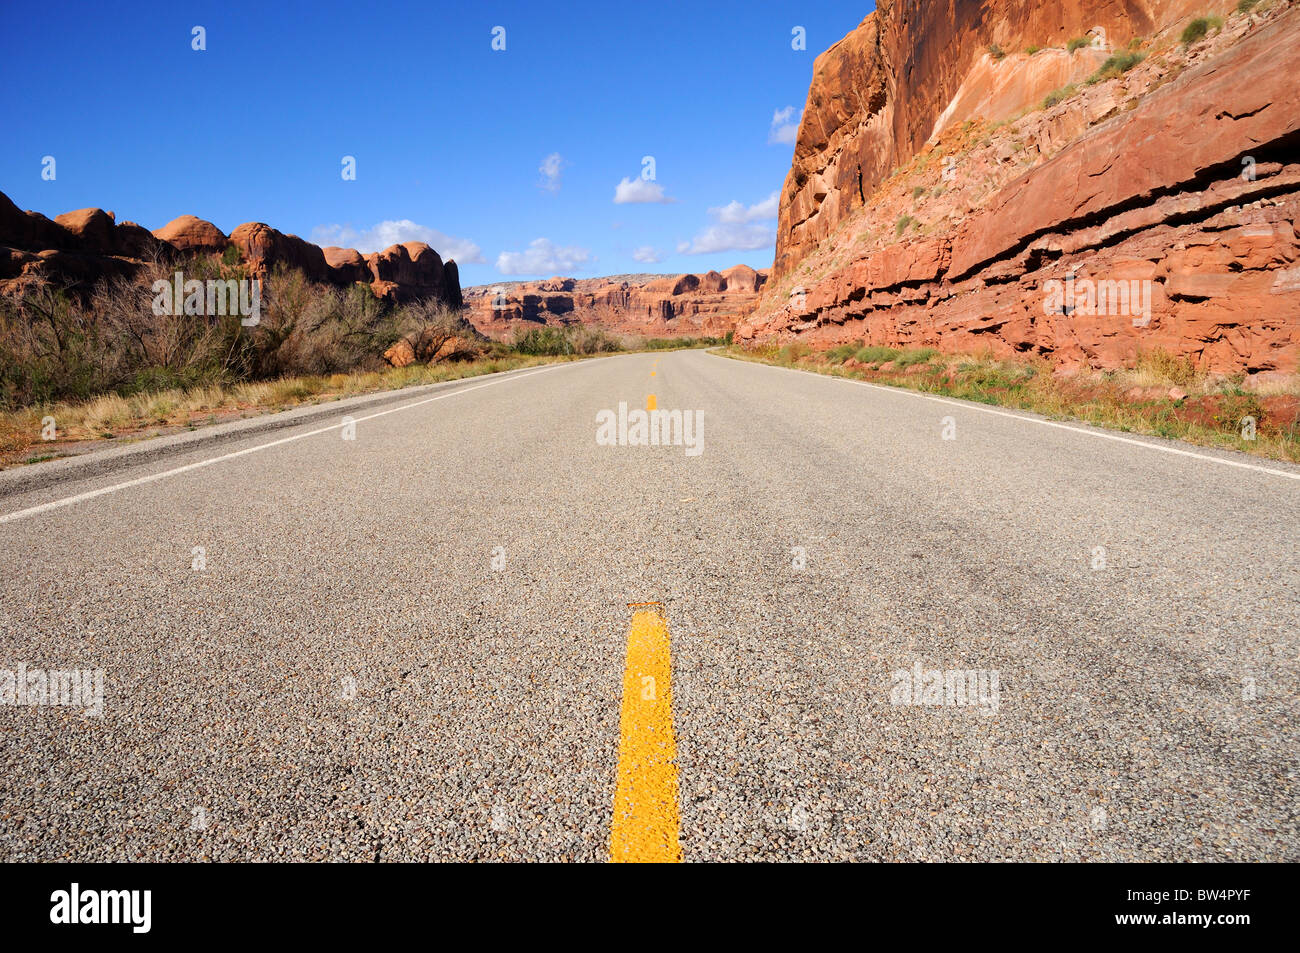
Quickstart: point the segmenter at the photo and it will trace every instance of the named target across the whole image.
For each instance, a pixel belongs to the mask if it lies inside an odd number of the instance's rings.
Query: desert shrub
[[[574,353],[581,355],[586,355],[617,352],[625,349],[621,339],[602,328],[583,325],[573,330]]]
[[[1162,349],[1153,349],[1137,354],[1133,370],[1144,382],[1185,386],[1196,382],[1200,374],[1189,359],[1175,356]]]
[[[1044,99],[1042,106],[1044,109],[1048,109],[1072,97],[1077,91],[1077,86],[1073,83],[1049,93]]]
[[[1125,51],[1111,55],[1086,82],[1091,84],[1119,77],[1146,59],[1144,53],[1130,51]]]
[[[1211,29],[1220,29],[1223,24],[1222,18],[1215,16],[1197,17],[1190,22],[1181,34],[1180,39],[1185,46],[1195,43],[1206,37]]]
[[[1031,45],[1025,48],[1025,53],[1031,56],[1040,51],[1041,47],[1037,45]]]
[[[1239,0],[1236,9],[1237,13],[1247,13],[1253,9],[1260,0]]]
[[[907,349],[894,359],[896,367],[900,369],[919,364],[927,363],[938,353],[933,349],[929,348]]]
[[[293,375],[319,375],[382,367],[382,351],[415,326],[425,327],[444,309],[433,301],[428,315],[411,308],[393,309],[362,284],[343,289],[313,283],[297,270],[277,269],[262,282],[259,323],[244,327],[239,315],[154,315],[152,283],[181,271],[187,280],[241,279],[245,270],[222,257],[198,256],[188,260],[147,262],[133,278],[104,279],[95,288],[74,293],[41,283],[0,301],[0,406],[13,407],[59,401],[85,400],[102,394],[136,395]],[[464,333],[468,327],[458,315],[452,325]]]
[[[854,357],[858,362],[869,364],[876,364],[893,360],[898,357],[901,352],[893,348],[877,346],[867,346],[859,349]]]
[[[1001,60],[1006,56],[1006,52],[996,43],[990,43],[988,47],[988,51],[991,57],[995,60]]]
[[[785,345],[780,348],[776,356],[777,362],[783,364],[790,365],[797,363],[809,354],[811,350],[808,345],[798,342],[794,342]]]
[[[527,355],[546,355],[551,356],[572,354],[572,343],[561,328],[543,326],[526,329],[522,331],[516,330],[512,343],[515,351]]]
[[[909,215],[905,214],[900,216],[896,223],[896,237],[901,237],[904,233],[916,221]]]
[[[1089,46],[1092,42],[1090,38],[1086,36],[1080,36],[1070,40],[1067,45],[1067,50],[1071,55],[1078,49]]]
[[[842,345],[833,348],[826,352],[826,360],[831,363],[837,364],[841,364],[858,353],[862,346],[860,342],[855,342]]]

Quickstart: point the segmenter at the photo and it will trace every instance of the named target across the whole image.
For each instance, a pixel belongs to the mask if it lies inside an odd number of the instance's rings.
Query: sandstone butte
[[[1277,1],[1237,13],[1235,0],[1062,0],[1030,4],[1003,0],[883,0],[858,28],[817,58],[790,171],[782,189],[773,279],[735,334],[740,342],[777,343],[799,340],[820,347],[849,342],[1044,355],[1065,366],[1118,367],[1144,350],[1160,348],[1212,372],[1296,372],[1300,348],[1300,273],[1295,225],[1300,188],[1300,95],[1300,8]],[[1150,294],[1150,318],[1103,308],[1058,306],[1047,289],[1123,281]],[[1187,46],[1179,36],[1193,16],[1223,16],[1224,27]],[[1138,65],[1087,81],[1112,53],[1142,53]],[[1073,37],[1087,37],[1092,45],[1068,52]]]
[[[178,262],[186,255],[226,255],[233,246],[249,275],[265,278],[278,264],[297,269],[313,281],[341,286],[367,284],[377,296],[395,302],[435,298],[456,309],[462,306],[458,269],[454,260],[443,261],[436,251],[423,243],[410,242],[365,256],[353,249],[323,248],[257,221],[240,225],[227,236],[211,223],[186,214],[151,232],[132,222],[116,223],[114,213],[92,208],[65,213],[51,220],[36,212],[19,210],[7,196],[0,192],[0,294],[20,291],[35,281],[48,280],[75,290],[85,290],[103,278],[135,276],[148,261]]]

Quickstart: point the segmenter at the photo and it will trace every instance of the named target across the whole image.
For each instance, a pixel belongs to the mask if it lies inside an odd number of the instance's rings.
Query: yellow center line
[[[647,411],[653,410],[657,409],[657,399],[655,394],[647,394],[646,407]]]
[[[678,780],[672,710],[670,638],[665,617],[659,609],[639,609],[634,612],[628,635],[621,713],[618,773],[611,829],[610,862],[680,863]]]

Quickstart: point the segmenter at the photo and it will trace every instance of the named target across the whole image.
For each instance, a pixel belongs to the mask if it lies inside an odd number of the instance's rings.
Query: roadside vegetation
[[[239,279],[246,276],[236,261],[197,257],[180,265],[150,264],[138,278],[105,281],[81,296],[38,283],[17,296],[0,297],[0,465],[35,462],[63,455],[85,441],[114,438],[133,439],[353,396],[609,353],[727,345],[731,338],[642,339],[581,325],[529,328],[508,341],[491,341],[477,334],[461,313],[429,300],[394,306],[374,296],[365,284],[343,289],[313,283],[296,270],[279,270],[264,282],[258,324],[242,327],[239,316],[157,316],[152,310],[152,281],[183,271],[187,279]],[[391,367],[382,355],[402,339],[417,345],[421,354],[444,353],[441,359]]]
[[[803,343],[745,349],[734,346],[723,351],[727,356],[1035,412],[1056,419],[1074,419],[1124,432],[1178,439],[1201,445],[1237,450],[1268,458],[1300,462],[1300,375],[1261,386],[1248,386],[1243,374],[1230,377],[1206,375],[1186,361],[1157,350],[1141,355],[1132,369],[1056,374],[1052,364],[1042,359],[998,359],[989,354],[946,354],[930,348],[890,348],[854,342],[816,353]]]

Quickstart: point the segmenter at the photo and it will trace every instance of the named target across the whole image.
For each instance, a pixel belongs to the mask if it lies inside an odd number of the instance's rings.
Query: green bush
[[[1067,50],[1071,55],[1078,49],[1089,46],[1093,40],[1086,36],[1082,36],[1071,39],[1067,45]]]
[[[1255,7],[1260,0],[1239,0],[1236,9],[1238,13],[1247,13]]]
[[[1106,80],[1118,78],[1144,60],[1146,54],[1138,52],[1127,51],[1114,54],[1108,58],[1096,72],[1086,81],[1089,85]]]
[[[572,341],[562,328],[547,326],[529,328],[522,332],[516,331],[513,342],[513,348],[517,353],[533,356],[548,356],[569,355],[574,353]]]
[[[1029,45],[1025,50],[1026,54],[1031,56],[1035,54],[1040,51],[1041,47],[1037,45]]]
[[[901,237],[908,228],[914,224],[915,220],[910,215],[904,214],[896,221],[896,237]]]
[[[1211,29],[1217,30],[1221,28],[1223,24],[1222,18],[1215,16],[1194,18],[1186,27],[1181,35],[1180,39],[1184,46],[1193,44],[1206,37]]]

